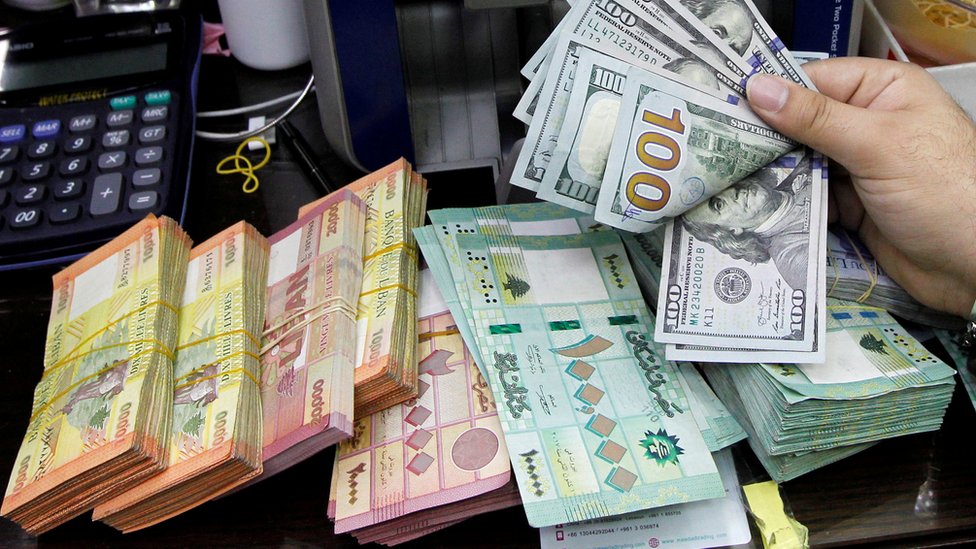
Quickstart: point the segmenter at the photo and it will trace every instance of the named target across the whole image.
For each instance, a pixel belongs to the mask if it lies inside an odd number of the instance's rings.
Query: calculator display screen
[[[3,63],[0,75],[0,92],[15,91],[48,86],[158,71],[166,68],[167,58],[167,43],[155,43],[113,50],[91,52],[38,59],[13,59],[9,55]]]

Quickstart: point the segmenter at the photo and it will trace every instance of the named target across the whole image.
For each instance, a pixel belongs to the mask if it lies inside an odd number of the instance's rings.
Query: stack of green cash
[[[827,257],[826,286],[829,297],[858,302],[879,307],[908,320],[929,326],[947,329],[960,330],[965,322],[959,317],[930,308],[920,303],[912,297],[879,266],[873,256],[856,235],[841,228],[831,227],[827,234]]]
[[[174,377],[173,420],[169,443],[169,465],[164,471],[96,507],[93,517],[125,532],[141,529],[193,508],[261,473],[261,414],[259,345],[265,302],[264,298],[269,248],[267,240],[250,225],[239,222],[192,249],[179,319],[179,333]]]
[[[703,2],[684,0],[580,0],[574,5],[520,72],[530,81],[512,115],[528,125],[525,142],[519,153],[510,182],[535,192],[539,198],[592,214],[604,224],[641,233],[684,212],[795,147],[796,143],[768,127],[745,104],[745,82],[756,71],[779,75],[805,87],[815,87],[750,0],[725,4],[718,11]]]
[[[705,373],[716,392],[750,433],[750,445],[776,481],[786,481],[858,451],[877,441],[898,436],[936,430],[940,426],[954,388],[954,370],[928,351],[884,310],[848,302],[829,300],[826,338],[827,358],[825,364],[705,364]]]
[[[655,321],[647,309],[620,237],[586,216],[544,204],[433,211],[430,215],[433,225],[417,230],[418,243],[466,343],[475,355],[497,403],[505,441],[530,525],[540,526],[585,520],[686,501],[714,498],[723,495],[711,452],[744,437],[744,431],[698,377],[694,367],[664,361],[661,347],[649,337]]]
[[[31,417],[3,500],[2,514],[33,534],[42,533],[129,489],[166,467],[169,458],[173,399],[173,372],[179,304],[185,280],[190,240],[174,220],[150,216],[115,239],[53,276],[54,291],[44,359],[44,371],[35,390]]]

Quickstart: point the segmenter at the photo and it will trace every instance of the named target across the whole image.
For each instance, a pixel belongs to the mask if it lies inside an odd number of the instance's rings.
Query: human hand
[[[922,304],[968,318],[976,296],[976,125],[928,73],[915,65],[867,58],[840,58],[808,63],[803,67],[822,93],[808,90],[775,76],[757,75],[749,79],[747,90],[752,109],[773,128],[826,154],[849,171],[851,182],[830,182],[830,219],[857,233],[884,270]]]

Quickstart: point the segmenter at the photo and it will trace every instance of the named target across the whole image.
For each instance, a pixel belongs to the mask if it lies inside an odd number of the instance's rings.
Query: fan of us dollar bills
[[[665,233],[656,340],[668,344],[669,359],[730,361],[747,349],[775,362],[822,362],[825,243],[826,217],[826,167],[823,157],[763,124],[745,102],[745,81],[755,73],[775,74],[812,89],[799,60],[786,49],[750,0],[578,0],[522,72],[531,81],[514,114],[529,126],[511,182],[536,192],[539,198],[594,215],[600,223],[639,234],[664,226]]]

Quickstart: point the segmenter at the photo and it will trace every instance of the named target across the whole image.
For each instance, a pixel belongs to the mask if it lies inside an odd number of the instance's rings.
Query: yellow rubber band
[[[246,330],[242,329],[238,329],[218,334],[205,338],[189,342],[176,347],[177,352],[184,349],[219,338],[239,334],[243,334],[253,343],[257,346],[260,346],[260,340]]]
[[[91,354],[98,351],[131,345],[141,343],[148,343],[156,345],[164,355],[171,359],[175,359],[175,353],[158,340],[154,338],[147,339],[131,340],[102,347],[93,348],[83,353],[77,355],[59,363],[52,367],[44,370],[42,374],[42,379],[46,378],[49,374],[66,365],[70,364]]]
[[[266,140],[259,136],[253,136],[241,142],[234,154],[224,158],[216,165],[216,173],[223,175],[227,175],[239,173],[244,175],[245,179],[241,189],[245,193],[254,193],[258,188],[260,183],[258,177],[253,173],[257,170],[263,167],[269,162],[271,155],[270,145]],[[253,142],[261,143],[264,149],[264,158],[255,165],[247,157],[242,155],[243,149]],[[225,166],[229,161],[234,161],[234,169],[224,167]]]
[[[66,354],[64,358],[45,369],[54,369],[74,360],[73,355],[82,347],[96,337],[127,318],[136,314],[152,306],[159,305],[169,309],[176,314],[179,312],[177,308],[161,300],[155,300],[124,315],[108,323],[102,328],[98,330],[80,342]]]
[[[441,331],[434,332],[430,332],[418,335],[418,341],[425,341],[436,337],[460,334],[460,331],[457,329],[450,329]]]
[[[201,365],[180,377],[174,379],[174,384],[177,384],[191,376],[202,371],[211,366],[218,365],[232,358],[239,356],[249,356],[260,361],[260,357],[256,354],[246,350],[242,350],[230,354],[219,359],[213,362],[206,363]]]
[[[333,312],[341,312],[351,320],[355,320],[357,311],[340,296],[334,296],[311,308],[298,310],[293,314],[287,317],[265,331],[263,337],[268,338],[271,334],[299,318],[309,314],[315,312],[294,325],[290,326],[283,332],[265,342],[259,351],[262,356],[275,347],[281,341],[296,331],[301,330],[314,321]]]
[[[200,378],[188,383],[175,387],[174,390],[184,388],[201,382],[236,373],[241,372],[256,385],[260,386],[260,382],[249,372],[243,368],[238,368],[210,376]]]
[[[202,365],[182,376],[174,380],[174,390],[183,388],[206,380],[241,371],[248,377],[257,384],[260,382],[249,372],[242,368],[238,368],[217,374],[218,375],[204,377],[196,379],[180,384],[180,382],[195,374],[204,371],[207,367],[218,365],[237,356],[249,356],[260,362],[260,358],[257,354],[246,351],[239,351],[226,356],[216,361]]]
[[[839,270],[837,266],[837,257],[828,249],[828,253],[832,260],[832,266],[834,273],[834,280],[830,288],[827,292],[826,297],[832,297],[834,290],[839,282],[840,274]]]
[[[389,252],[401,249],[405,250],[408,254],[415,258],[417,253],[416,248],[403,242],[401,242],[382,249],[363,257],[362,261],[364,262]]]
[[[109,365],[85,377],[80,379],[65,389],[48,400],[48,402],[33,412],[29,421],[33,421],[37,416],[56,402],[61,398],[85,382],[102,374],[118,366],[118,362],[128,362],[146,354],[154,352],[158,352],[171,359],[173,355],[167,353],[166,348],[151,348],[129,356],[122,360],[116,361]]]
[[[868,271],[870,284],[863,294],[855,300],[858,303],[864,303],[870,296],[878,281],[877,272],[877,263],[875,260],[872,265],[874,272]],[[862,264],[864,266],[867,262],[857,246],[854,242],[849,233],[845,231],[845,235],[858,257]]]
[[[886,312],[886,310],[882,308],[860,304],[854,305],[839,304],[835,305],[827,305],[828,310],[842,310],[865,311]]]
[[[394,284],[390,285],[381,287],[365,292],[360,293],[359,297],[361,298],[375,293],[383,291],[397,288],[401,289],[411,296],[416,297],[416,293],[411,289],[401,284]]]

